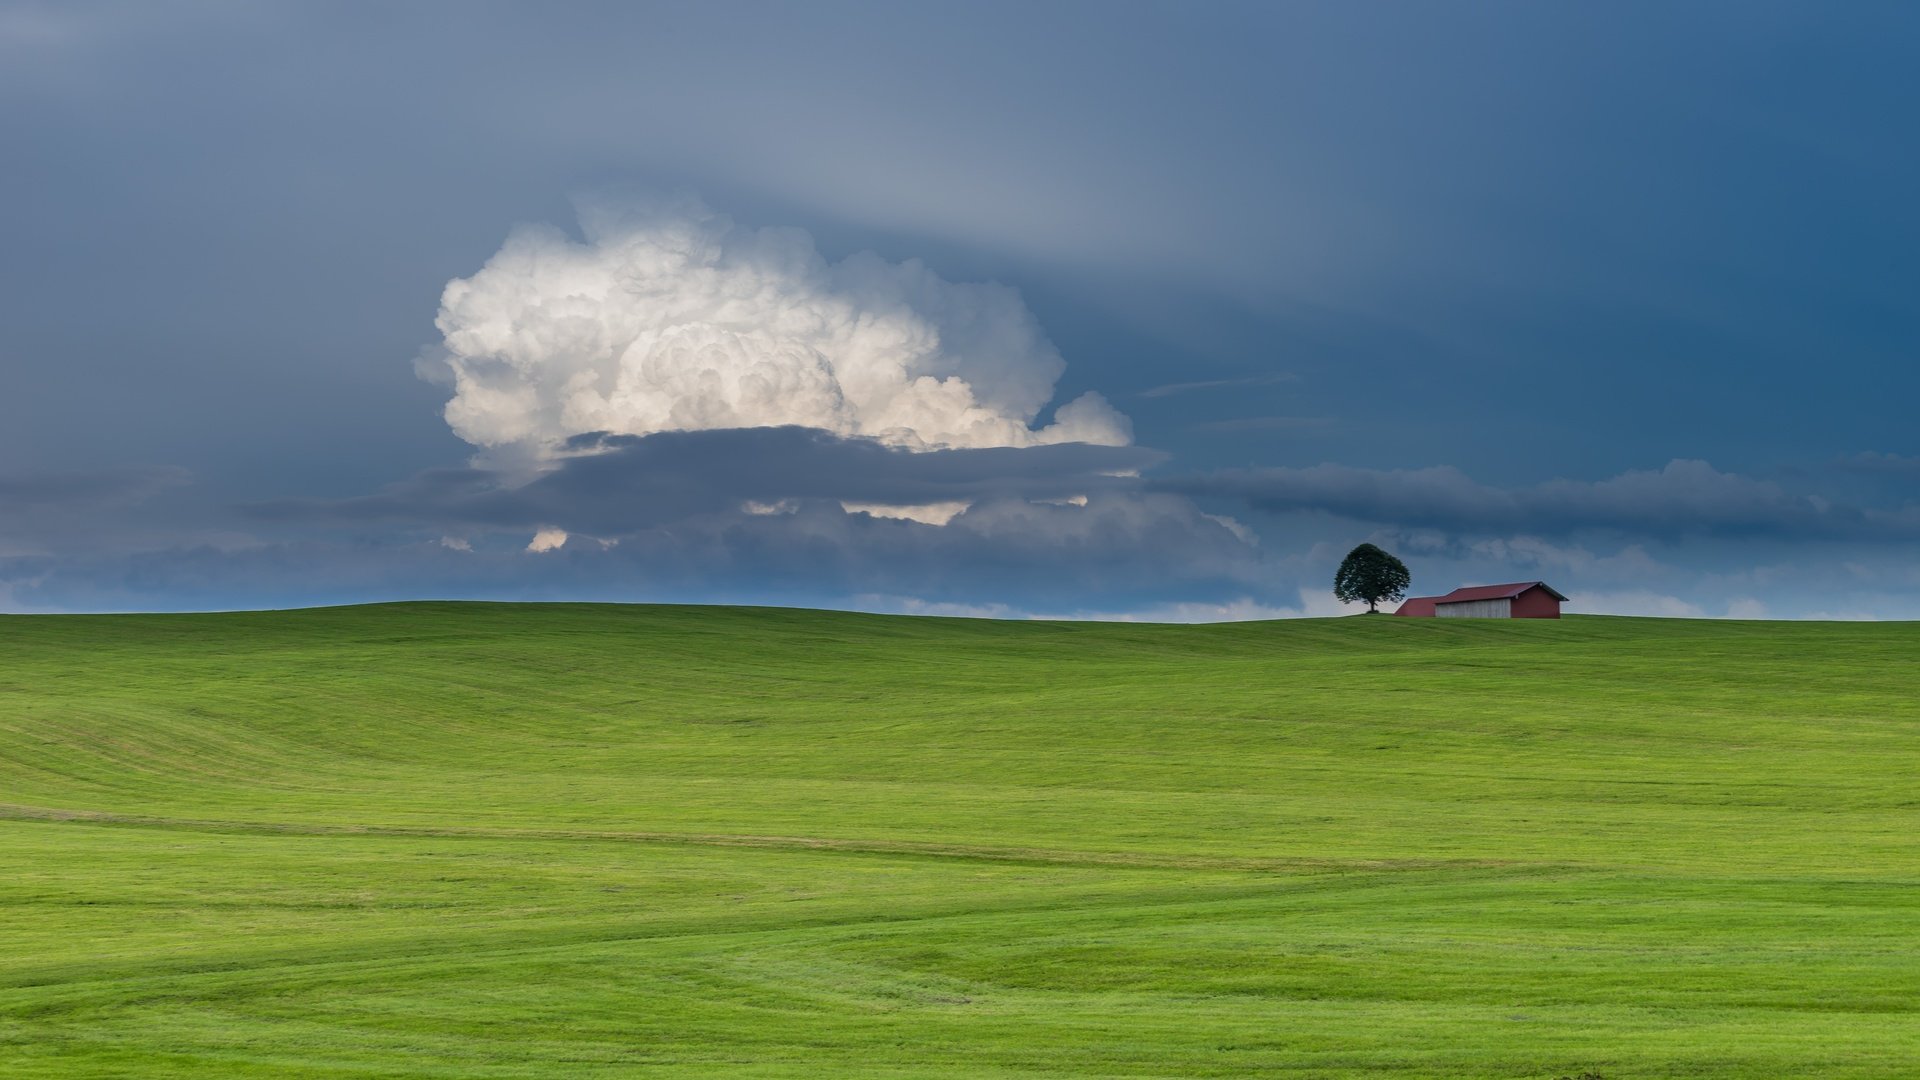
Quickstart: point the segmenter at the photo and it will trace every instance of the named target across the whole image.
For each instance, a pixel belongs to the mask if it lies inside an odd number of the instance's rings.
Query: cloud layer
[[[1600,481],[1555,480],[1526,487],[1500,488],[1478,482],[1448,466],[1406,470],[1378,470],[1331,464],[1234,470],[1170,479],[1160,486],[1187,495],[1232,497],[1267,512],[1317,511],[1357,521],[1488,534],[1530,532],[1551,535],[1594,529],[1661,538],[1702,535],[1854,540],[1902,540],[1920,537],[1920,508],[1909,504],[1890,509],[1848,506],[1814,495],[1797,495],[1772,482],[1718,470],[1702,460],[1673,460],[1659,470],[1634,470]]]
[[[1139,482],[1129,475],[1165,457],[1150,448],[1069,444],[1024,448],[983,448],[913,452],[869,438],[845,438],[811,428],[781,427],[657,433],[649,436],[589,434],[559,444],[561,455],[531,481],[481,467],[429,470],[371,496],[341,500],[288,500],[257,506],[254,513],[263,520],[356,523],[381,521],[442,529],[469,527],[512,530],[550,527],[613,538],[705,515],[780,516],[805,503],[835,504],[835,514],[847,507],[1032,502],[1080,510],[1091,495],[1139,499]],[[1186,501],[1159,495],[1155,506]]]
[[[571,436],[600,431],[623,434],[797,425],[914,449],[1036,446],[1069,442],[1121,445],[1131,442],[1131,424],[1095,392],[1055,409],[1051,425],[1034,426],[1066,365],[1016,291],[998,284],[949,283],[915,260],[895,264],[867,252],[829,263],[803,229],[741,227],[688,195],[675,198],[581,205],[582,241],[548,225],[519,228],[477,274],[448,283],[436,323],[444,341],[419,361],[423,376],[452,384],[445,417],[459,437],[477,445],[544,459]]]

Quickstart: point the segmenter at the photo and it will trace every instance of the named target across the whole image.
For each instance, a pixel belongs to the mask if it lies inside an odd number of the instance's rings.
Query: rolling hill
[[[1552,623],[1362,618],[1203,626],[993,622],[742,608],[424,603],[266,613],[0,617],[0,1075],[185,1077],[930,1076],[1885,1077],[1920,1071],[1920,624],[1749,623],[1573,617]]]

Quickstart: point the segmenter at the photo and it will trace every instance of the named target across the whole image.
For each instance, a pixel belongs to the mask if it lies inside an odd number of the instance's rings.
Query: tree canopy
[[[1376,611],[1378,602],[1403,599],[1411,580],[1409,570],[1397,557],[1370,543],[1361,543],[1347,554],[1336,573],[1334,583],[1334,594],[1342,603],[1367,602],[1371,613]]]

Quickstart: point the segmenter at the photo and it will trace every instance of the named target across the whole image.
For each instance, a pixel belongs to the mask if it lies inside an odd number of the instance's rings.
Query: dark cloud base
[[[1421,588],[1544,575],[1577,597],[1572,611],[1906,615],[1920,608],[1911,550],[1916,518],[1897,468],[1874,502],[1846,502],[1686,461],[1602,480],[1502,488],[1473,481],[1457,469],[1371,470],[1332,465],[1152,477],[1165,456],[1149,448],[1078,445],[915,452],[800,427],[578,437],[547,470],[531,476],[476,467],[427,470],[369,496],[253,503],[204,523],[193,514],[180,470],[142,469],[8,479],[0,552],[0,610],[91,610],[273,607],[423,598],[771,603],[863,607],[863,598],[896,597],[903,606],[1026,612],[1131,611],[1182,604],[1313,610],[1340,553],[1363,538],[1386,543],[1410,560]],[[846,507],[967,503],[944,526],[880,516]],[[115,548],[87,542],[104,522],[132,541]],[[1270,543],[1263,545],[1230,513],[1253,523]],[[553,550],[527,550],[542,531]],[[1810,563],[1810,543],[1828,554]]]
[[[836,504],[812,501],[780,514],[713,513],[604,538],[574,537],[556,551],[528,552],[525,533],[475,540],[471,550],[453,550],[436,539],[349,538],[271,543],[235,550],[204,547],[74,559],[45,557],[0,559],[0,583],[13,582],[9,600],[18,608],[100,609],[273,607],[415,598],[536,599],[635,601],[779,602],[837,606],[853,595],[882,594],[957,604],[998,603],[1020,610],[1125,608],[1143,603],[1236,598],[1268,589],[1274,576],[1257,550],[1177,497],[1151,495],[1091,497],[1086,506],[1060,506],[1005,500],[982,503],[943,527],[845,512]]]
[[[1257,546],[1182,496],[1146,491],[1135,473],[1163,459],[1153,449],[1075,444],[912,453],[870,440],[793,427],[579,437],[553,466],[530,479],[480,468],[429,470],[365,498],[281,500],[244,508],[265,542],[73,558],[46,557],[0,560],[14,607],[135,608],[199,597],[184,606],[243,607],[434,597],[606,600],[764,600],[824,604],[853,595],[887,594],[943,603],[1011,605],[1021,610],[1239,597],[1271,587],[1274,575]],[[941,526],[848,510],[846,504],[900,506],[965,502],[969,507]],[[527,550],[539,530],[564,530],[567,540],[553,550]]]
[[[1657,470],[1630,471],[1600,482],[1557,480],[1527,487],[1501,488],[1476,482],[1459,470],[1446,466],[1409,470],[1376,470],[1329,464],[1300,468],[1254,468],[1168,478],[1155,483],[1155,489],[1198,498],[1228,499],[1268,513],[1321,513],[1360,522],[1491,535],[1524,533],[1563,537],[1585,531],[1605,531],[1640,539],[1673,539],[1691,536],[1880,542],[1920,540],[1920,506],[1904,502],[1882,507],[1850,505],[1814,494],[1795,494],[1772,482],[1720,471],[1703,461],[1676,460]]]
[[[283,500],[251,508],[263,520],[326,522],[405,522],[452,529],[468,527],[521,528],[552,526],[599,535],[620,535],[698,515],[733,513],[745,505],[820,500],[900,506],[1010,499],[1055,500],[1137,489],[1139,483],[1129,475],[1164,460],[1165,454],[1142,447],[1069,444],[1023,448],[954,449],[915,453],[870,439],[841,437],[818,429],[786,427],[664,432],[643,436],[588,434],[569,440],[566,456],[529,481],[481,468],[432,470],[417,475],[374,496],[341,500]]]

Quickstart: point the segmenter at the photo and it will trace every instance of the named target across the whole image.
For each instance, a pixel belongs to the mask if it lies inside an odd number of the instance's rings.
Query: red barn
[[[1394,613],[1399,616],[1457,618],[1560,618],[1560,604],[1568,598],[1542,582],[1534,581],[1499,585],[1464,587],[1443,596],[1408,598]]]

